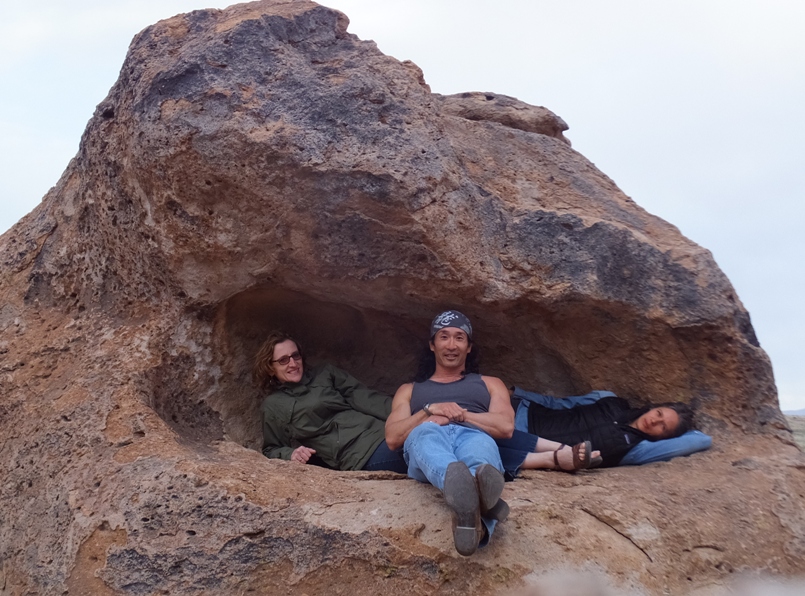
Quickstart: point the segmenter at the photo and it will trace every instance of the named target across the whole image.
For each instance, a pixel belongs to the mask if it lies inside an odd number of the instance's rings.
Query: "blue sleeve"
[[[676,438],[654,441],[645,440],[640,442],[624,456],[618,465],[638,465],[662,461],[667,461],[675,457],[689,455],[695,452],[709,449],[712,445],[712,438],[699,431],[692,430]]]
[[[593,391],[584,395],[559,398],[531,392],[515,387],[513,397],[526,401],[538,404],[550,409],[560,410],[563,409],[570,409],[577,406],[593,404],[600,399],[606,397],[617,397],[614,393],[607,391]]]

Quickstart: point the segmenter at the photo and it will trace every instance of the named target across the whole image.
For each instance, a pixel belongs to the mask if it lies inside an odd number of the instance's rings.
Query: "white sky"
[[[640,205],[678,226],[685,235],[712,251],[749,311],[762,346],[771,355],[783,410],[805,409],[805,371],[799,337],[805,335],[804,294],[805,235],[799,231],[805,215],[805,20],[805,3],[798,0],[677,0],[670,2],[619,0],[323,0],[351,17],[350,32],[375,41],[384,53],[419,64],[434,92],[494,91],[551,109],[569,123],[573,146],[592,161]],[[181,12],[231,4],[212,0],[16,0],[0,0],[3,13],[0,28],[0,230],[5,231],[38,203],[75,155],[85,125],[116,79],[131,38],[148,24]]]

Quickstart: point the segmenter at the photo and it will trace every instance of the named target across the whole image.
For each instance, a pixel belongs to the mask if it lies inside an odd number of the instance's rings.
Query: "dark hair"
[[[436,367],[435,355],[430,348],[430,341],[424,348],[419,359],[418,366],[413,382],[423,382],[429,379],[435,373]],[[462,371],[462,375],[480,372],[480,354],[477,346],[470,339],[469,343],[473,349],[467,354],[464,371]]]
[[[277,386],[277,380],[273,373],[272,361],[275,347],[278,344],[289,340],[294,342],[302,358],[303,369],[305,364],[304,352],[301,344],[287,333],[281,330],[275,330],[269,333],[256,355],[252,371],[254,381],[263,389],[267,388],[272,389]]]
[[[673,410],[678,414],[679,421],[676,427],[669,437],[665,438],[673,438],[681,436],[693,428],[694,428],[694,410],[687,404],[680,402],[667,402],[653,405],[654,408],[659,407],[665,407]]]

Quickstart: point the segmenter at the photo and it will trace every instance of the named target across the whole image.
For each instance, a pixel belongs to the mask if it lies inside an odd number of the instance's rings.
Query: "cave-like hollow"
[[[658,353],[676,341],[668,326],[637,319],[633,313],[616,313],[585,302],[563,304],[558,310],[540,309],[532,303],[515,303],[490,307],[472,301],[409,305],[405,312],[358,307],[339,302],[335,293],[332,300],[277,287],[262,287],[244,290],[219,304],[210,320],[213,364],[199,363],[187,354],[168,358],[151,374],[152,408],[184,439],[205,443],[226,438],[251,449],[261,448],[260,404],[264,395],[253,381],[251,371],[254,357],[269,331],[279,328],[288,332],[304,346],[308,367],[327,361],[345,370],[369,386],[392,395],[401,384],[412,379],[422,351],[426,349],[429,324],[434,315],[447,308],[459,308],[472,319],[482,373],[501,377],[505,382],[560,396],[582,393],[594,389],[610,389],[625,397],[667,402],[669,392],[690,396],[688,371],[691,367],[684,352],[667,350],[658,365]],[[654,373],[664,367],[664,375]]]

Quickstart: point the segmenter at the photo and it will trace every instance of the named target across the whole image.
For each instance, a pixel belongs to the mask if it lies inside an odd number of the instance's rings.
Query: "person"
[[[509,511],[508,505],[500,497],[504,486],[503,466],[495,439],[511,438],[514,428],[514,414],[507,388],[499,378],[478,375],[474,362],[472,326],[466,315],[454,310],[448,310],[436,316],[430,325],[430,338],[420,370],[414,382],[401,385],[393,399],[391,413],[386,421],[385,434],[389,449],[404,448],[404,457],[408,464],[408,475],[418,481],[431,484],[443,492],[446,503],[452,512],[454,546],[461,555],[468,556],[489,540],[497,522],[504,521]]]
[[[256,380],[269,393],[262,401],[263,454],[270,458],[278,458],[301,463],[315,463],[339,470],[387,470],[405,474],[408,468],[400,450],[389,449],[384,437],[385,421],[391,410],[391,398],[365,386],[347,373],[329,364],[309,369],[306,365],[303,349],[299,342],[283,331],[273,331],[267,337],[255,358],[253,373]]]
[[[601,452],[592,452],[592,464],[606,467],[620,465],[636,465],[666,460],[709,448],[713,440],[702,432],[692,430],[693,412],[689,406],[680,402],[664,403],[635,409],[625,400],[608,391],[595,391],[585,395],[559,399],[513,387],[512,401],[516,411],[515,432],[511,440],[497,441],[510,479],[520,469],[559,469],[573,472],[577,467],[557,459],[557,451],[563,444],[580,440],[589,440],[592,448]]]

